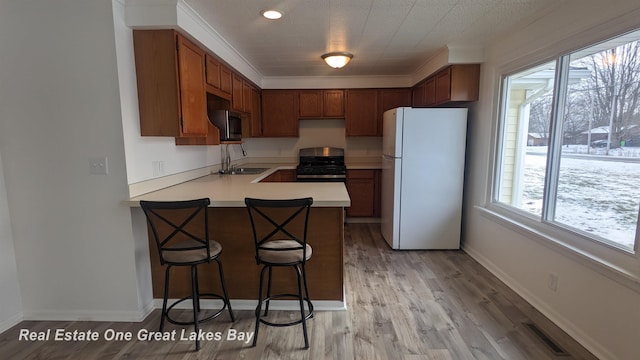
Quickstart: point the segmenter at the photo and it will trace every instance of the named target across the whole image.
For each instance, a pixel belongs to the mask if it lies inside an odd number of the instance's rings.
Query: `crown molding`
[[[178,30],[216,55],[240,73],[260,87],[267,89],[276,89],[333,88],[369,88],[410,87],[447,65],[459,63],[481,63],[484,59],[484,52],[482,47],[450,44],[425,61],[423,65],[411,74],[400,76],[355,76],[333,77],[300,76],[284,77],[266,77],[258,70],[229,43],[187,3],[183,0],[115,0],[125,3],[125,24],[134,29],[163,29],[170,28]]]
[[[261,73],[234,48],[189,5],[183,0],[127,0],[125,4],[125,24],[133,29],[177,29],[206,49],[216,55],[247,78],[260,86],[263,77]]]

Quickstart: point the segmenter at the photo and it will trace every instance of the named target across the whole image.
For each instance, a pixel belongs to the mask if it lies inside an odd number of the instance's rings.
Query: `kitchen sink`
[[[270,168],[249,167],[241,167],[237,168],[233,168],[229,173],[229,174],[234,175],[251,175],[260,174],[269,169]]]

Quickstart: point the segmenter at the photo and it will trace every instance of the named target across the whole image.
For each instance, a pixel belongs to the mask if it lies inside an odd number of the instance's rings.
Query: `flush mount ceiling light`
[[[283,13],[281,11],[273,9],[269,9],[271,10],[265,10],[261,12],[262,16],[268,19],[273,20],[280,19],[283,15]]]
[[[328,65],[334,68],[341,68],[345,66],[353,58],[353,54],[346,52],[332,52],[328,53],[324,53],[321,57]]]

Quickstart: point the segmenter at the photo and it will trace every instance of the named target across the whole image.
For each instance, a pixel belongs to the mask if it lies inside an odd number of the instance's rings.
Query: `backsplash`
[[[382,141],[380,137],[346,137],[344,120],[324,119],[319,120],[300,120],[299,131],[299,138],[249,138],[244,140],[244,146],[248,157],[276,157],[297,158],[299,148],[328,146],[330,147],[345,148],[345,157],[377,157],[381,155],[382,149]],[[238,158],[239,147],[234,145],[234,158]]]

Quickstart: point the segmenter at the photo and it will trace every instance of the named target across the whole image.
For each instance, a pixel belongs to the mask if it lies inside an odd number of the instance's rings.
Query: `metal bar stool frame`
[[[210,239],[208,221],[208,207],[211,199],[204,198],[195,200],[173,201],[139,201],[157,245],[161,265],[166,267],[162,311],[159,331],[163,332],[165,320],[176,325],[194,325],[195,333],[199,333],[199,324],[218,317],[227,308],[232,322],[236,322],[231,306],[226,286],[222,264],[219,259],[222,251],[221,245],[215,241]],[[191,271],[191,294],[175,301],[167,308],[170,279],[170,271],[173,266],[189,266]],[[209,263],[213,260],[217,263],[223,295],[212,293],[200,293],[198,281],[198,265]],[[190,299],[192,300],[193,316],[193,322],[180,321],[173,319],[170,315],[170,311],[177,305]],[[223,306],[219,310],[203,319],[198,319],[198,314],[201,310],[200,297],[204,297],[222,300]],[[203,219],[202,237],[194,234],[185,228],[199,216]],[[183,216],[179,224],[168,218],[164,212],[173,210],[191,212],[188,216]],[[172,240],[176,241],[176,235],[180,235],[183,246],[173,246]],[[164,232],[159,229],[161,224],[169,227],[169,231]],[[196,338],[196,351],[200,350],[200,341]],[[182,256],[186,261],[177,261]],[[212,254],[212,246],[216,248]],[[187,239],[187,244],[183,241]]]
[[[306,321],[313,317],[313,305],[310,299],[305,269],[306,263],[311,257],[311,248],[307,244],[307,235],[310,207],[314,200],[310,197],[305,198],[282,200],[273,200],[249,198],[244,198],[248,210],[254,237],[256,265],[263,265],[260,275],[258,304],[255,311],[256,319],[254,337],[252,346],[256,346],[260,323],[271,326],[282,327],[302,324],[305,348],[309,348],[308,334]],[[261,318],[268,315],[270,300],[280,298],[298,298],[300,307],[300,319],[283,323],[276,323]],[[297,279],[298,294],[271,294],[272,273],[273,267],[294,267]],[[287,262],[272,262],[265,260],[261,253],[266,251],[273,252],[288,252],[297,251],[303,253],[299,260]],[[267,208],[290,208],[293,212],[284,221],[277,221],[261,210]],[[285,227],[300,215],[304,216],[304,223],[302,233],[302,238],[296,236]],[[286,235],[288,240],[294,241],[298,244],[290,243],[292,246],[274,248],[269,246],[269,242],[276,239],[272,238],[280,232]],[[256,222],[258,217],[268,222],[274,229],[265,236],[259,238]],[[264,275],[268,268],[267,295],[263,299]],[[307,303],[308,313],[305,314],[304,302]],[[263,303],[265,306],[264,315],[261,315]]]

